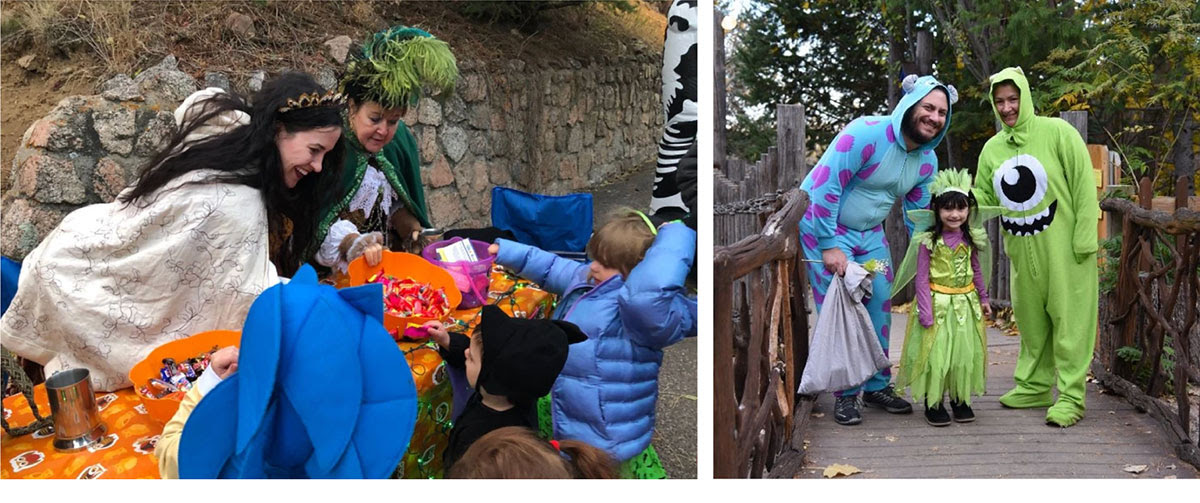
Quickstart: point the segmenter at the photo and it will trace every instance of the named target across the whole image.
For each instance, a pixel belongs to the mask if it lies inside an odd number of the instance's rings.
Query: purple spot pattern
[[[819,165],[812,171],[812,187],[814,190],[819,188],[828,180],[830,173],[829,174],[830,168],[826,165]]]
[[[879,162],[868,166],[856,174],[861,179],[865,180],[873,174],[879,166]]]
[[[813,213],[811,207],[810,207],[808,211],[806,211],[804,216],[804,220],[809,221],[811,221],[813,217]]]
[[[828,269],[823,266],[821,266],[821,275],[827,277],[833,276],[832,275],[832,273]]]
[[[806,248],[815,250],[818,245],[817,239],[812,235],[807,233],[803,233],[801,237],[804,244]]]
[[[843,170],[838,173],[839,181],[844,188],[849,182],[853,175],[849,170]]]
[[[818,304],[823,304],[826,296],[818,292],[814,292],[814,301]]]
[[[852,247],[851,252],[852,254],[856,256],[864,255],[868,252],[866,250],[856,245],[856,246]]]
[[[827,193],[825,196],[825,200],[833,204],[837,204],[839,200],[839,196],[836,194],[831,193]]]
[[[839,224],[836,228],[835,233],[835,235],[840,236],[847,234],[847,230],[843,225]]]
[[[931,155],[931,151],[930,150],[926,150],[921,153],[925,156],[927,156]]]
[[[894,276],[893,271],[891,267],[887,267],[885,271],[885,277],[888,282],[892,282],[894,280]],[[889,306],[887,309],[890,309],[890,301],[885,305]]]
[[[849,152],[853,146],[854,138],[852,135],[845,134],[840,136],[836,145],[835,150],[839,152]]]
[[[883,324],[881,331],[882,337],[884,341],[888,341],[890,333],[889,327],[890,326],[885,324],[884,326]]]
[[[920,166],[920,170],[919,172],[921,176],[929,176],[932,172],[934,168],[932,164],[928,163],[925,163]]]
[[[882,307],[883,311],[887,312],[891,312],[890,311],[892,307],[892,304],[890,300],[884,301]]]
[[[864,123],[869,126],[875,125],[879,123],[879,121],[865,120],[864,119]]]
[[[893,128],[893,127],[890,123],[886,129],[886,136],[890,144],[891,143],[895,143],[896,139]]]
[[[830,217],[832,215],[831,211],[827,208],[819,204],[816,204],[811,207],[813,209],[815,217],[820,218]]]
[[[863,149],[861,153],[861,158],[864,163],[871,158],[875,151],[875,148],[873,144],[867,144]]]
[[[910,202],[914,203],[918,203],[921,199],[923,195],[922,189],[918,187],[919,188],[915,188],[907,194],[906,199]]]

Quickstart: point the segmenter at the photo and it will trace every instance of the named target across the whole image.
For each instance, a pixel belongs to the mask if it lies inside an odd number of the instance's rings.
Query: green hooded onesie
[[[1036,117],[1027,80],[1020,68],[1007,68],[990,77],[992,94],[1000,82],[1011,81],[1019,90],[1019,112],[1015,127],[1006,126],[986,143],[980,155],[974,191],[979,204],[1000,206],[1005,251],[1012,264],[1011,292],[1021,343],[1014,378],[1017,386],[999,399],[1003,405],[1015,408],[1048,407],[1046,422],[1066,428],[1083,417],[1085,408],[1085,382],[1096,338],[1098,307],[1097,261],[1097,223],[1099,212],[1092,168],[1087,148],[1077,131],[1063,119]],[[1050,390],[1057,376],[1059,395],[1055,401]]]

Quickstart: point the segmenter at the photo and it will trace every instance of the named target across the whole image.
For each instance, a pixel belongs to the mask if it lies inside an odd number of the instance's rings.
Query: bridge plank
[[[804,440],[807,446],[803,466],[789,463],[768,476],[775,478],[821,478],[824,467],[837,463],[852,465],[863,471],[850,478],[1198,478],[1197,469],[1177,458],[1165,434],[1151,416],[1140,412],[1122,398],[1104,392],[1094,383],[1088,383],[1087,416],[1070,429],[1045,426],[1045,409],[1014,410],[1002,407],[996,399],[1013,386],[1012,374],[1019,348],[1019,339],[989,328],[989,360],[987,394],[972,401],[977,421],[937,428],[925,424],[922,404],[916,404],[912,415],[890,415],[880,409],[864,408],[862,425],[842,426],[833,422],[833,395],[823,393],[815,403]],[[904,335],[903,330],[892,331],[893,364],[899,360]],[[1137,476],[1123,471],[1126,465],[1147,465],[1147,470]],[[893,327],[906,327],[907,315],[893,314]]]

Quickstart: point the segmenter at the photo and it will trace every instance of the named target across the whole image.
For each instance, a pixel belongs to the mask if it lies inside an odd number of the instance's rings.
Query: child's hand
[[[211,369],[215,372],[217,376],[223,379],[237,371],[237,365],[239,353],[239,348],[235,346],[228,346],[217,351],[211,356]]]
[[[450,338],[448,330],[446,330],[442,322],[435,320],[424,323],[424,327],[431,338],[441,347],[449,347],[450,343]]]
[[[489,245],[488,249],[487,249],[490,254],[494,256],[498,254],[499,249],[499,245],[494,243],[490,245]]]
[[[982,307],[983,314],[988,318],[992,318],[992,309],[990,305],[990,303],[983,303],[981,307]]]

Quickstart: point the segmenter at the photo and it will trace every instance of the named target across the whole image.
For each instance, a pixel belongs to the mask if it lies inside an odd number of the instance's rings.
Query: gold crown
[[[331,90],[322,95],[315,93],[306,93],[301,95],[297,98],[291,98],[287,100],[287,105],[278,109],[279,114],[294,110],[303,108],[332,105],[341,105],[345,99],[344,94]]]

